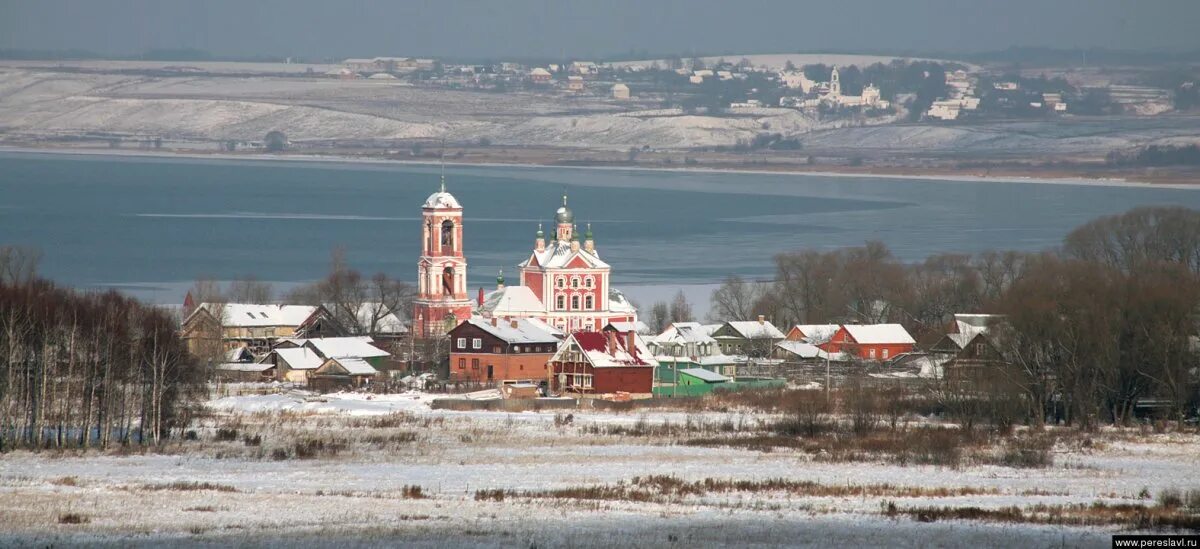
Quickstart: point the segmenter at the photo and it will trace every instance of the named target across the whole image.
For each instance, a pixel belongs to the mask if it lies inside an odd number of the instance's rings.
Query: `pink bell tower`
[[[467,291],[467,264],[463,251],[462,207],[455,197],[446,191],[445,178],[443,174],[440,190],[429,196],[422,208],[422,254],[418,263],[418,295],[413,307],[414,335],[420,339],[443,335],[470,316],[472,307]]]

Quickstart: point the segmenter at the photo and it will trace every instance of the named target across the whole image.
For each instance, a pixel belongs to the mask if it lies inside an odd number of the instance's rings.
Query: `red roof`
[[[615,337],[616,349],[615,357],[608,354],[608,336],[605,332],[583,331],[571,335],[585,353],[600,353],[613,362],[642,366],[649,364],[640,357],[636,344],[631,350],[626,348],[627,333],[617,332]]]

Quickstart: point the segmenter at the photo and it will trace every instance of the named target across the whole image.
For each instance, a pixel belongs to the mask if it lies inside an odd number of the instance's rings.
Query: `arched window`
[[[594,306],[594,297],[588,294],[585,298],[585,309],[592,310]]]
[[[564,286],[564,278],[562,277],[556,277],[555,283],[557,288],[563,288]]]
[[[592,288],[593,286],[593,278],[589,276],[584,279],[584,284],[585,288]]]
[[[572,310],[577,310],[580,308],[579,305],[580,304],[579,297],[580,296],[576,295],[571,297],[571,306]]]
[[[580,282],[578,277],[573,277],[571,281],[571,287],[574,288],[579,288],[579,284]]]
[[[558,295],[556,299],[556,308],[560,310],[565,309],[565,297],[562,295]]]
[[[451,266],[447,266],[443,269],[442,278],[442,283],[443,293],[449,295],[454,294],[454,268]]]
[[[441,246],[443,251],[454,251],[454,223],[449,220],[445,220],[441,225]]]

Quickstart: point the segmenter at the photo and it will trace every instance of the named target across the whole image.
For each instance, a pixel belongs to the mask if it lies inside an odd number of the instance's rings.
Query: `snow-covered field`
[[[659,107],[658,100],[615,102],[601,96],[569,97],[554,93],[494,93],[423,88],[396,81],[351,80],[258,74],[228,75],[153,76],[111,72],[61,72],[19,62],[0,62],[0,138],[16,143],[94,135],[126,135],[144,139],[159,137],[183,147],[234,140],[257,141],[271,130],[283,130],[293,142],[353,142],[415,139],[472,142],[485,138],[500,146],[563,147],[615,151],[647,145],[654,149],[680,149],[731,145],[766,131],[802,137],[805,148],[818,154],[905,153],[955,153],[988,156],[1011,154],[1087,154],[1096,158],[1112,150],[1153,142],[1193,142],[1199,139],[1195,117],[1171,116],[1088,121],[1064,120],[960,125],[928,124],[893,124],[894,116],[858,120],[828,119],[789,108],[742,109],[729,116],[698,116]],[[779,56],[764,56],[762,62],[775,62]]]
[[[1026,546],[1107,546],[1114,527],[1089,528],[954,521],[921,522],[880,512],[889,501],[902,508],[936,506],[994,508],[1042,504],[1143,503],[1142,491],[1200,488],[1200,436],[1179,434],[1110,437],[1090,448],[1057,448],[1054,465],[1043,470],[971,465],[954,468],[873,463],[833,463],[782,448],[769,452],[685,445],[680,440],[595,434],[594,426],[723,421],[750,424],[771,416],[742,411],[687,412],[669,409],[622,413],[580,410],[567,425],[562,412],[458,412],[430,409],[433,394],[316,396],[296,391],[275,394],[218,398],[208,402],[219,424],[239,429],[239,436],[261,435],[261,446],[250,447],[240,439],[216,443],[210,429],[201,431],[202,441],[173,446],[159,454],[111,455],[54,455],[18,452],[0,457],[0,545],[57,543],[210,545],[236,543],[312,546],[338,545],[475,546],[749,545]],[[538,491],[624,483],[649,475],[671,475],[691,482],[707,479],[812,481],[818,485],[967,490],[969,495],[899,496],[883,492],[851,496],[807,495],[783,491],[725,492],[660,501],[507,497],[499,501],[477,497],[479,490]],[[316,436],[342,448],[306,459],[273,457],[270,449]],[[81,524],[62,524],[64,516],[82,516]],[[421,498],[412,498],[410,486],[421,486]]]

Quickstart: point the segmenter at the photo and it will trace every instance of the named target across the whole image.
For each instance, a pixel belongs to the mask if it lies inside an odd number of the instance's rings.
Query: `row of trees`
[[[730,278],[711,296],[715,319],[753,318],[760,313],[784,326],[796,323],[900,322],[925,344],[943,335],[953,313],[987,312],[1005,315],[1002,340],[1009,388],[1015,387],[1027,405],[1024,419],[1042,421],[1051,409],[1069,422],[1092,425],[1100,421],[1124,421],[1131,417],[1135,403],[1149,398],[1164,401],[1180,416],[1197,404],[1197,321],[1200,311],[1200,212],[1175,207],[1134,209],[1122,215],[1100,218],[1071,231],[1059,249],[1040,253],[988,252],[976,255],[941,254],[916,264],[900,263],[881,242],[830,252],[802,251],[776,256],[776,280],[765,284]]]
[[[194,402],[202,390],[202,371],[194,366],[177,334],[178,324],[168,313],[115,293],[81,293],[56,287],[53,283],[31,276],[15,280],[7,276],[0,279],[0,452],[19,447],[107,447],[112,444],[157,444],[170,435],[171,429],[186,425]],[[28,252],[14,252],[27,257]]]

